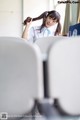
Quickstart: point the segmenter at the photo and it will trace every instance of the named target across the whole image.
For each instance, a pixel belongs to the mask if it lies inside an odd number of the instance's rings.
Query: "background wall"
[[[22,32],[22,0],[0,0],[0,36],[21,36]]]

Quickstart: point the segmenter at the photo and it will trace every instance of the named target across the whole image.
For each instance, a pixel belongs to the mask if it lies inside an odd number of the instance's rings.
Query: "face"
[[[57,20],[55,20],[52,18],[48,16],[46,19],[45,24],[45,26],[49,28],[50,27],[56,24],[57,22]]]

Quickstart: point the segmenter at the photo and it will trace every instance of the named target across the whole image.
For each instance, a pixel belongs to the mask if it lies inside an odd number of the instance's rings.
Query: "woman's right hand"
[[[27,17],[24,21],[23,24],[26,25],[27,25],[27,22],[28,24],[32,22],[32,18],[31,17]]]
[[[30,26],[32,22],[32,18],[28,17],[27,16],[26,23],[26,27],[30,27]]]

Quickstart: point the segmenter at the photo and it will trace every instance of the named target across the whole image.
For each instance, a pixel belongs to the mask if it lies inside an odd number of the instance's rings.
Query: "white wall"
[[[22,0],[0,0],[0,36],[21,36],[22,32]]]

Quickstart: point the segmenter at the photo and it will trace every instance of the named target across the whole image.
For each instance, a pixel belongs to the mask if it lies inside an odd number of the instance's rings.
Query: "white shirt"
[[[39,38],[43,37],[54,36],[55,30],[56,32],[57,24],[54,25],[48,28],[47,27],[43,27],[40,31],[41,26],[37,26],[31,27],[29,31],[29,35],[28,39],[30,42],[34,42]]]

